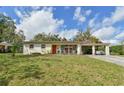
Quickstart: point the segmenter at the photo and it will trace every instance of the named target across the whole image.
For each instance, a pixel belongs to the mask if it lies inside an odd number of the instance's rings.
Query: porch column
[[[70,48],[68,44],[68,56],[70,53]]]
[[[108,44],[106,47],[105,45],[105,53],[106,55],[110,55],[110,52]]]
[[[93,44],[92,49],[92,55],[95,55],[95,46]]]
[[[5,45],[5,49],[9,48],[7,47],[9,46]]]
[[[59,54],[61,54],[61,44],[59,47]]]
[[[77,46],[77,54],[80,55],[81,53],[81,45],[79,43]]]
[[[8,46],[6,44],[5,47],[5,52],[9,51],[7,50]]]

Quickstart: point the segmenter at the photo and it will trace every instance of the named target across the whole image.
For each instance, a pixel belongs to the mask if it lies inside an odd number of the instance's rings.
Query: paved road
[[[93,55],[95,56],[91,55],[87,55],[90,57],[102,60],[113,63],[123,66],[124,66],[124,57],[116,56],[108,55],[110,56],[102,55]]]

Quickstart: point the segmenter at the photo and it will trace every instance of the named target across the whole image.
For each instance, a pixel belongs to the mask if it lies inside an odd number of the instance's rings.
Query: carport
[[[89,54],[96,55],[96,51],[98,47],[103,47],[105,49],[103,49],[105,53],[105,55],[110,55],[109,45],[111,44],[107,43],[98,43],[100,44],[96,43],[98,44],[94,43],[89,43],[91,44],[82,44],[78,45],[78,49],[77,49],[79,53],[77,54]]]

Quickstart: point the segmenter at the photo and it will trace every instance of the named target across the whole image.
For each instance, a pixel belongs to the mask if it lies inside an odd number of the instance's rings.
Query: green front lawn
[[[111,63],[105,62],[87,57],[88,56],[69,55],[52,55],[28,56],[18,55],[14,58],[9,54],[0,54],[0,85],[124,85],[124,67],[119,66]]]
[[[118,56],[124,57],[124,55],[115,55]]]

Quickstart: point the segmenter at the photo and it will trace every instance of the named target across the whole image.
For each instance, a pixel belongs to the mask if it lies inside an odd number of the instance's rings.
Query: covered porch
[[[66,44],[52,45],[52,54],[72,54],[85,55],[89,54],[96,55],[98,51],[103,51],[104,52],[103,55],[110,55],[109,44],[107,43],[93,44],[77,44],[71,43],[73,44]]]
[[[52,45],[52,54],[77,54],[77,45]]]
[[[110,55],[110,53],[109,44],[107,43],[102,43],[98,44],[78,44],[77,47],[77,54],[81,55],[82,54],[89,54],[96,55],[98,51],[103,51],[104,52],[103,55]],[[85,52],[86,50],[87,48],[87,53]],[[99,48],[99,49],[98,50],[98,48]],[[101,48],[101,49],[100,50],[100,48]]]

